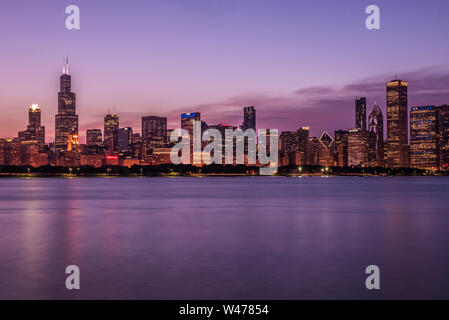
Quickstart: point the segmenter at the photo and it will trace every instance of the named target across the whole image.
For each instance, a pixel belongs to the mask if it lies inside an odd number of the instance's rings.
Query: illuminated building
[[[0,141],[0,164],[3,165],[21,165],[22,163],[21,151],[22,146],[21,142],[17,141],[14,141],[10,139],[8,139]]]
[[[299,162],[295,163],[299,165],[303,165],[307,164],[307,155],[309,136],[310,132],[310,128],[308,127],[303,126],[298,129],[296,133],[297,133],[298,144],[299,158]]]
[[[37,142],[28,142],[23,141],[25,142],[21,142],[21,165],[28,165],[34,167],[39,167],[47,165],[49,163],[48,158],[48,154],[41,152],[39,146]]]
[[[76,134],[72,134],[74,135],[69,135],[68,138],[67,151],[78,152],[79,150],[79,144],[78,135]]]
[[[408,125],[408,83],[401,80],[392,80],[386,84],[387,96],[387,148],[386,163],[388,167],[409,167]]]
[[[29,123],[26,131],[22,131],[18,133],[19,141],[36,141],[40,150],[42,150],[45,144],[45,127],[41,125],[41,108],[36,104],[34,104],[29,107]]]
[[[103,144],[102,137],[102,133],[101,129],[87,129],[86,132],[86,142],[88,146],[100,146]]]
[[[319,145],[319,165],[322,166],[334,166],[334,141],[332,137],[326,132],[323,132],[319,140],[320,144]]]
[[[81,154],[80,157],[80,165],[83,166],[91,166],[95,168],[99,168],[103,166],[104,158],[104,154]]]
[[[366,113],[367,105],[365,96],[360,98],[355,100],[355,116],[356,114],[355,121],[355,128],[361,129],[362,131],[366,131]]]
[[[118,149],[119,152],[126,152],[131,150],[132,146],[132,136],[133,132],[131,127],[127,127],[123,128],[120,128],[117,133],[117,137]]]
[[[440,170],[449,170],[449,105],[443,105],[438,107],[439,111],[439,150]]]
[[[411,108],[410,117],[410,157],[411,167],[415,168],[435,171],[439,169],[439,152],[438,148],[439,122],[439,118],[438,109],[434,106],[418,106]]]
[[[368,121],[369,129],[369,146],[368,159],[370,166],[384,166],[384,126],[383,115],[379,106],[375,104],[369,116],[369,123]]]
[[[281,133],[279,140],[280,144],[280,165],[283,166],[292,165],[296,165],[298,161],[297,157],[299,157],[299,152],[298,139],[297,132],[293,131],[287,131]]]
[[[108,152],[112,152],[117,151],[118,147],[117,135],[119,127],[119,119],[118,115],[114,113],[115,114],[107,114],[104,118],[104,144]]]
[[[348,166],[368,166],[368,132],[360,130],[359,128],[349,130],[348,139]]]
[[[319,154],[320,144],[321,144],[318,138],[314,137],[310,137],[307,146],[307,164],[310,165],[319,165]]]
[[[336,165],[340,167],[347,167],[348,165],[348,136],[349,132],[344,130],[339,130],[335,131],[335,153]]]
[[[181,114],[181,128],[187,131],[190,139],[190,164],[201,164],[201,152],[194,152],[193,147],[193,142],[195,138],[201,140],[201,136],[202,132],[199,132],[199,137],[194,137],[194,121],[201,121],[201,115],[198,111],[194,113],[185,113]],[[206,127],[205,123],[201,122],[202,131]]]
[[[78,115],[76,115],[76,95],[71,90],[71,76],[69,73],[68,59],[66,57],[63,67],[63,73],[60,78],[60,91],[58,94],[58,113],[55,117],[55,148],[56,152],[66,151],[68,147],[69,135],[78,135]]]
[[[167,142],[167,117],[147,116],[142,118],[142,138],[147,140],[158,141],[162,144]]]
[[[104,165],[109,166],[118,166],[119,164],[119,159],[118,155],[106,155],[104,161]]]
[[[247,106],[249,107],[244,107],[244,119],[241,128],[244,131],[248,130],[246,129],[251,129],[256,130],[256,111],[254,106]]]

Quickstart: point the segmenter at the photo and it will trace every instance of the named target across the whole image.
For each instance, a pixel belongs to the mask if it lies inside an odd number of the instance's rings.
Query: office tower
[[[438,107],[439,115],[439,150],[440,170],[449,170],[449,105],[443,105]]]
[[[87,129],[86,132],[86,142],[88,146],[101,146],[103,142],[102,139],[102,133],[101,129]]]
[[[310,165],[319,165],[319,154],[320,144],[321,144],[318,138],[314,137],[310,137],[307,146],[307,164]]]
[[[366,131],[366,110],[367,106],[365,97],[361,97],[361,98],[355,100],[355,128],[361,129],[362,131]]]
[[[68,147],[68,143],[69,135],[78,135],[78,115],[76,115],[76,95],[71,90],[71,76],[69,73],[69,69],[68,58],[65,58],[63,66],[63,71],[60,80],[60,91],[58,94],[58,113],[55,117],[55,148],[56,152],[66,151]]]
[[[192,139],[193,133],[193,122],[196,121],[201,121],[201,114],[198,112],[194,112],[196,113],[185,113],[181,114],[181,128],[185,130],[189,133],[191,139]]]
[[[307,164],[307,148],[309,137],[309,127],[301,127],[296,131],[290,131],[282,132],[279,138],[280,162],[281,166],[292,165],[303,165]]]
[[[369,149],[368,160],[371,166],[383,166],[384,162],[384,126],[383,115],[380,108],[378,104],[375,104],[370,114],[368,123],[369,127]]]
[[[19,132],[18,135],[19,141],[36,141],[38,145],[39,150],[42,150],[45,144],[45,127],[41,125],[41,108],[36,104],[34,104],[29,107],[29,123],[27,127],[27,130]]]
[[[126,152],[131,150],[133,132],[131,127],[127,127],[123,128],[119,128],[117,135],[118,151],[121,152]]]
[[[319,164],[322,166],[332,166],[335,164],[334,161],[334,141],[332,137],[326,132],[323,132],[319,140],[320,144],[319,145]]]
[[[439,156],[440,156],[438,148],[439,143],[438,139],[439,133],[439,118],[438,109],[434,106],[419,106],[411,108],[410,117],[410,162],[411,167],[415,168],[435,171],[439,170]]]
[[[248,129],[251,129],[256,130],[256,111],[254,106],[250,106],[248,107],[244,107],[244,119],[243,123],[241,127],[242,130],[245,131]]]
[[[348,166],[366,166],[368,163],[368,132],[362,130],[358,128],[349,130],[348,138]]]
[[[297,156],[299,156],[299,152],[298,137],[297,132],[293,131],[289,131],[285,132],[282,132],[279,139],[280,159],[280,165],[283,166],[293,165],[297,165]]]
[[[348,137],[349,131],[341,130],[337,130],[339,131],[335,131],[335,157],[337,166],[342,167],[347,167],[348,165]]]
[[[299,156],[299,165],[303,165],[307,164],[308,154],[307,156],[310,129],[309,127],[303,126],[304,127],[300,127],[297,131],[298,146]]]
[[[142,138],[147,140],[158,141],[161,143],[167,143],[167,117],[147,116],[142,118]]]
[[[388,167],[409,167],[408,125],[408,83],[401,80],[392,80],[386,84],[387,98],[387,155],[386,159]]]
[[[194,152],[193,147],[193,143],[194,139],[200,139],[201,142],[201,132],[200,134],[199,132],[200,136],[194,137],[194,121],[200,121],[202,125],[201,119],[201,115],[198,111],[194,113],[185,113],[181,114],[181,129],[186,130],[189,136],[190,140],[190,164],[197,164],[201,163],[201,152],[195,152],[195,155]]]
[[[115,114],[107,114],[104,118],[104,144],[108,152],[113,152],[117,151],[118,148],[117,144],[117,134],[119,127],[119,119],[118,115],[114,113]]]

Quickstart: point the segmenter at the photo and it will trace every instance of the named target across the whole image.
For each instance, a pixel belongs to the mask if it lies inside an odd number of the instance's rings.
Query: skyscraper
[[[103,141],[102,140],[102,133],[101,129],[87,129],[86,132],[86,142],[88,146],[98,146],[102,145]]]
[[[58,152],[67,151],[70,135],[74,136],[74,135],[78,136],[78,115],[76,115],[76,95],[71,90],[71,76],[69,73],[69,69],[68,58],[65,58],[64,61],[62,74],[60,78],[60,91],[58,94],[58,113],[55,117],[55,150]]]
[[[344,130],[338,130],[336,131],[335,132],[335,142],[336,162],[337,166],[342,167],[347,167],[348,165],[348,136],[349,132]]]
[[[115,114],[107,114],[104,118],[104,144],[108,152],[114,152],[118,150],[117,134],[119,127],[119,119],[118,115],[114,113]]]
[[[368,163],[368,132],[364,131],[358,128],[354,128],[356,129],[349,130],[348,139],[348,166],[366,166]]]
[[[249,107],[244,107],[244,118],[243,123],[241,127],[242,130],[245,131],[248,129],[251,129],[256,130],[256,111],[254,106],[247,106]]]
[[[387,98],[387,166],[392,168],[397,167],[409,167],[408,127],[408,83],[401,80],[392,80],[386,84]]]
[[[36,141],[38,145],[39,150],[43,150],[42,149],[45,143],[45,127],[41,125],[41,108],[36,104],[34,104],[29,107],[29,123],[27,127],[27,130],[19,132],[18,136],[20,141]]]
[[[371,166],[383,166],[384,160],[384,124],[383,115],[381,110],[378,104],[375,104],[369,116],[369,123],[368,121],[369,129],[369,147],[368,160]]]
[[[360,129],[363,131],[366,131],[366,100],[365,96],[355,100],[355,128]]]
[[[167,141],[167,118],[165,117],[151,116],[142,117],[142,138],[148,140],[159,141],[163,143]]]
[[[412,107],[410,114],[410,153],[411,167],[428,170],[439,170],[439,152],[438,148],[439,144],[438,138],[439,134],[439,118],[438,109],[434,106],[419,106],[417,107]]]
[[[131,151],[132,139],[132,137],[133,131],[131,127],[127,127],[123,128],[120,128],[117,133],[117,139],[118,151],[120,152],[124,152]]]
[[[334,141],[332,137],[326,132],[323,132],[319,140],[320,144],[319,145],[319,164],[322,166],[333,166],[334,164],[334,157],[333,153],[334,149]]]

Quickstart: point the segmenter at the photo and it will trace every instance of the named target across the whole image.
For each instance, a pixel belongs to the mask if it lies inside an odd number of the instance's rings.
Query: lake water
[[[80,299],[85,298],[108,299],[304,299],[449,298],[449,178],[439,177],[300,177],[217,177],[213,178],[60,178],[0,179],[0,299]],[[380,266],[381,290],[373,292],[365,289],[365,268],[372,264]],[[71,292],[65,288],[66,265],[78,265],[81,271],[81,290]]]

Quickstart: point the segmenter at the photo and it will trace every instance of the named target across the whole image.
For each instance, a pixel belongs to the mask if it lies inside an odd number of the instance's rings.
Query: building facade
[[[348,139],[348,166],[359,166],[363,167],[368,165],[368,132],[357,128],[355,129],[349,130]]]
[[[410,153],[411,167],[415,168],[435,171],[439,170],[439,116],[438,109],[434,106],[419,106],[411,108],[410,117]]]
[[[248,130],[246,129],[251,129],[256,130],[256,110],[254,106],[247,106],[249,107],[244,107],[244,119],[241,128],[244,131]]]
[[[167,143],[167,117],[147,116],[142,118],[142,138],[147,140],[158,141],[162,143]]]
[[[366,98],[364,97],[360,97],[360,98],[355,100],[355,128],[360,129],[365,132],[367,127],[366,124],[366,117],[367,111],[366,113],[367,107]]]
[[[384,121],[382,112],[378,104],[375,104],[369,116],[368,127],[369,125],[369,148],[368,159],[370,166],[384,166]]]
[[[387,166],[392,168],[405,167],[409,167],[408,125],[408,83],[401,80],[392,80],[386,84],[387,98],[387,155],[386,162]]]
[[[102,133],[101,129],[87,129],[86,132],[86,142],[88,146],[100,146],[103,144],[102,137]]]

